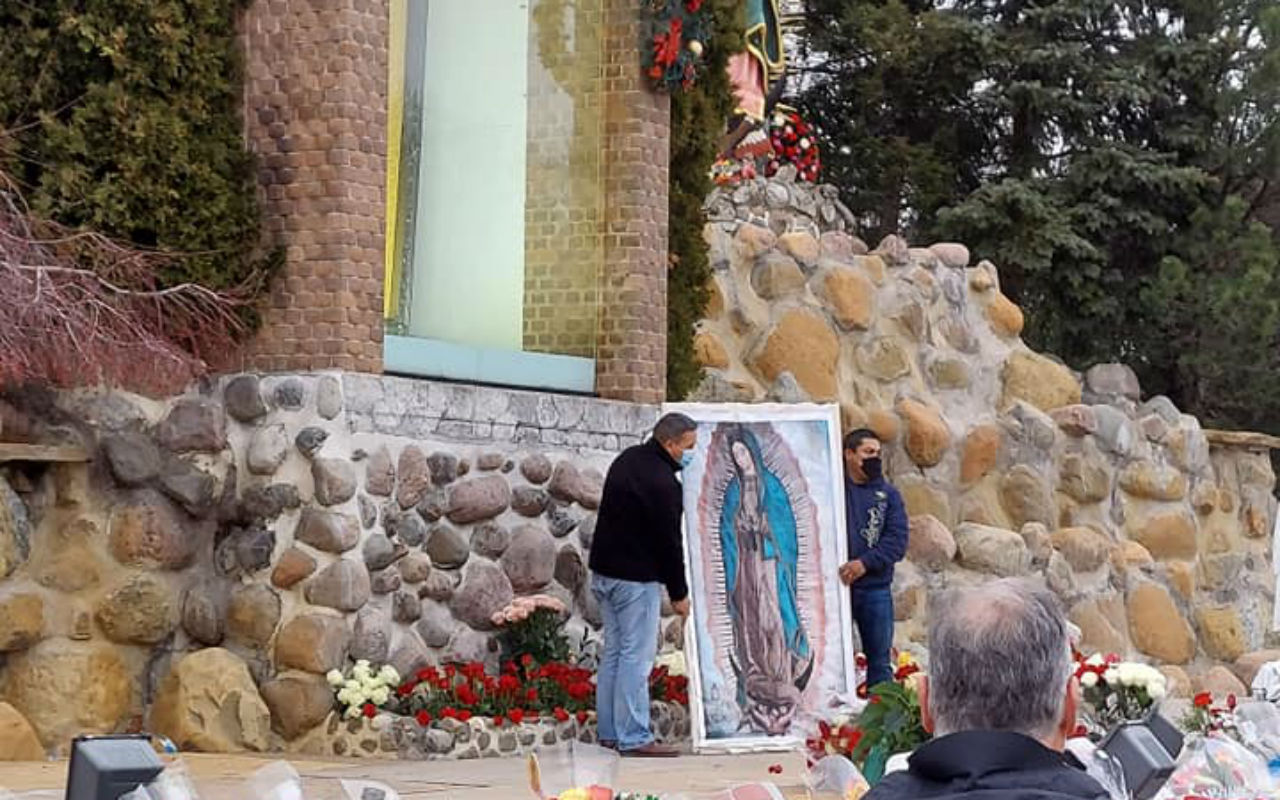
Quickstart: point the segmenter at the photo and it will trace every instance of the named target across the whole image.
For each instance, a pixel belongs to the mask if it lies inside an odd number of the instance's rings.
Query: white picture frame
[[[685,560],[692,608],[684,639],[693,745],[696,752],[785,752],[800,747],[818,720],[853,704],[857,682],[850,594],[837,577],[838,566],[847,560],[842,443],[839,406],[808,404],[720,404],[682,403],[665,405],[663,411],[683,413],[698,422],[697,443],[691,463],[683,470]],[[784,666],[773,673],[791,677],[798,693],[793,714],[785,710],[792,702],[762,687],[760,660],[750,657],[753,647],[744,631],[760,628],[776,632],[779,619],[790,663],[804,665],[806,643],[811,671],[805,684]],[[790,553],[787,542],[794,537],[795,558],[773,558],[770,567],[763,556],[754,557],[757,578],[734,578],[736,600],[730,594],[725,562],[734,563],[734,576],[751,576],[736,557],[738,531],[759,530],[762,518],[779,522],[763,524],[768,533],[746,535],[774,543],[774,553]],[[778,618],[757,626],[742,625],[736,608],[744,607],[745,585],[772,578],[763,596],[777,598]],[[751,465],[761,465],[771,477],[756,481],[731,462],[734,440],[752,452]],[[753,696],[739,681],[744,659],[757,689]],[[744,494],[758,499],[752,507],[767,509],[742,517]],[[795,526],[789,530],[784,517],[790,512]],[[777,653],[757,643],[755,652]],[[754,489],[741,490],[742,483],[751,483]],[[785,733],[778,728],[788,718]]]

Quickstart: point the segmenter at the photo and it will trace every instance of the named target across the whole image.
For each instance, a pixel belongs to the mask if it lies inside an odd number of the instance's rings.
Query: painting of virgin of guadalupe
[[[846,550],[839,444],[838,412],[834,407],[679,404],[668,408],[687,414],[700,424],[692,463],[684,471],[686,560],[693,608],[691,630],[686,639],[695,745],[698,749],[758,750],[791,748],[802,741],[805,729],[840,699],[851,696],[855,682],[848,595],[834,578]]]

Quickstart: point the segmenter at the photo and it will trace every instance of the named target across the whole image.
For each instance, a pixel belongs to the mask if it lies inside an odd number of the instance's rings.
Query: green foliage
[[[889,756],[898,753],[909,753],[929,739],[929,734],[924,730],[919,697],[913,689],[898,682],[885,682],[869,690],[869,702],[858,718],[857,725],[862,734],[851,755],[851,759],[862,766],[865,777],[873,783],[879,780]]]
[[[1280,430],[1280,396],[1276,392],[1280,241],[1258,213],[1276,200],[1273,186],[1280,175],[1280,6],[1261,0],[1200,0],[1188,3],[1119,3],[1073,0],[1036,4],[974,0],[951,3],[810,1],[806,31],[819,64],[805,98],[829,137],[828,175],[875,235],[899,228],[916,241],[958,240],[1000,267],[1002,289],[1029,312],[1029,344],[1056,353],[1078,368],[1117,359],[1134,365],[1148,394],[1162,393],[1211,424]]]
[[[668,276],[667,396],[680,400],[695,388],[702,376],[692,348],[694,324],[703,316],[708,299],[708,284],[711,274],[703,231],[705,217],[702,206],[711,189],[710,169],[717,155],[717,144],[733,111],[733,100],[726,69],[728,56],[742,49],[741,4],[727,0],[707,0],[703,6],[711,14],[713,35],[704,45],[706,63],[694,88],[671,96],[671,126],[669,194],[669,228],[670,269]]]
[[[17,178],[34,210],[66,224],[93,229],[140,245],[197,254],[166,267],[164,281],[170,285],[192,280],[212,289],[239,287],[255,275],[259,222],[251,158],[245,148],[239,114],[244,82],[235,20],[249,0],[45,0],[5,4],[0,16],[0,132],[0,165]]]
[[[503,660],[520,663],[526,656],[540,664],[568,661],[570,651],[569,641],[563,630],[562,615],[549,608],[537,608],[526,617],[503,627],[499,635]]]

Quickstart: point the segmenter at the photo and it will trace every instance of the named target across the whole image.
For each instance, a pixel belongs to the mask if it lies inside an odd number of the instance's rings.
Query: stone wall
[[[86,448],[84,463],[11,463],[0,472],[0,698],[27,718],[46,749],[65,750],[73,734],[147,727],[168,734],[183,748],[264,750],[280,748],[326,722],[333,700],[322,674],[358,657],[393,664],[404,674],[443,660],[497,660],[490,615],[516,595],[544,592],[560,597],[576,611],[569,628],[577,636],[600,619],[585,585],[585,563],[606,467],[617,450],[639,441],[656,419],[654,407],[366,375],[340,374],[229,376],[182,397],[160,403],[117,394],[67,395],[41,417]]]
[[[922,643],[927,589],[983,581],[994,575],[1035,575],[1063,597],[1088,646],[1203,671],[1217,662],[1229,664],[1264,645],[1272,625],[1271,531],[1276,509],[1267,437],[1211,437],[1163,396],[1143,399],[1133,371],[1119,365],[1098,365],[1082,376],[1022,343],[1023,313],[1000,289],[998,270],[988,262],[973,264],[965,246],[945,243],[919,249],[892,235],[873,248],[846,232],[849,220],[825,188],[792,183],[788,174],[713,193],[706,230],[714,272],[711,308],[697,331],[696,350],[708,373],[696,395],[704,400],[838,401],[846,428],[869,425],[886,440],[887,471],[904,495],[912,519],[910,551],[895,580],[899,642]]]

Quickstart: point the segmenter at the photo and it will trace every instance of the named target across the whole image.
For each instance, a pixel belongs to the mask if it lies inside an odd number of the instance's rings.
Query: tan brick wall
[[[532,7],[529,78],[524,320],[524,350],[584,357],[595,356],[598,322],[600,272],[604,256],[603,113],[604,109],[603,24],[604,0],[574,0],[572,14],[565,14],[558,0],[535,0]]]
[[[605,245],[596,386],[601,397],[651,403],[665,399],[668,177],[670,114],[668,97],[650,92],[641,70],[638,51],[642,38],[638,0],[606,0],[605,72],[606,94],[605,173],[606,196]]]
[[[249,145],[258,156],[259,182],[264,201],[264,226],[273,244],[285,247],[286,265],[274,281],[263,314],[263,328],[243,353],[243,367],[264,370],[304,370],[334,368],[379,373],[382,368],[382,300],[385,187],[387,60],[389,17],[387,0],[256,0],[244,15],[243,26],[247,65],[245,115]]]
[[[382,301],[385,193],[387,59],[389,20],[387,0],[256,0],[244,17],[248,80],[245,93],[247,136],[259,159],[266,231],[286,252],[286,265],[272,286],[262,330],[243,354],[241,367],[265,370],[348,369],[373,373],[382,371]],[[578,85],[571,95],[573,146],[557,163],[548,149],[567,124],[548,107],[531,104],[525,346],[528,350],[597,356],[597,394],[609,398],[657,403],[665,396],[667,220],[668,99],[650,92],[640,70],[639,0],[578,0],[573,48],[585,55],[599,42],[598,71],[569,68],[551,58],[547,64]],[[564,92],[550,68],[530,91]],[[562,183],[559,193],[542,191],[555,177]]]

